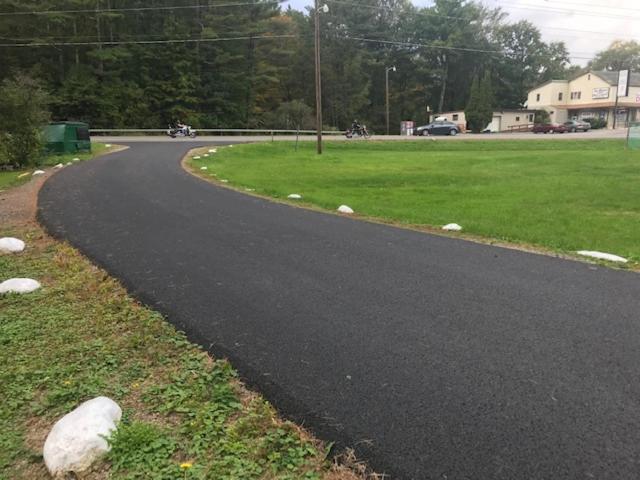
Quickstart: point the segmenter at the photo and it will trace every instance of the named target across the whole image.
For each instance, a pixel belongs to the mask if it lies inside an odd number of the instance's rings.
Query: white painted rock
[[[46,439],[43,450],[44,461],[49,471],[54,477],[64,475],[70,472],[78,473],[87,470],[94,461],[109,451],[110,447],[104,437],[108,437],[115,429],[122,416],[121,408],[112,400],[106,397],[97,397],[82,404],[56,422]]]
[[[72,161],[75,162],[79,162],[80,160],[80,158],[76,157],[77,158],[73,158]]]
[[[355,212],[349,206],[345,205],[342,205],[338,207],[337,211],[341,213],[349,214],[353,214]]]
[[[0,294],[11,293],[29,293],[34,291],[40,288],[41,284],[37,281],[32,279],[24,278],[13,278],[0,283]]]
[[[41,175],[45,173],[43,170],[37,170],[33,172],[32,175],[33,176]]]
[[[209,153],[216,153],[217,151],[217,149],[211,149],[210,148]]]
[[[29,175],[29,172],[24,172],[26,173],[23,173],[17,176],[19,177],[16,178],[23,178]]]
[[[206,153],[202,156],[207,157],[209,157],[209,155],[210,154]]]
[[[60,169],[64,167],[64,164],[60,163],[54,166],[56,167],[53,168]]]
[[[208,167],[207,166],[203,166],[202,168],[201,166],[201,170],[208,170]]]
[[[462,229],[463,228],[459,225],[455,223],[449,223],[451,224],[444,225],[442,228],[443,230],[448,231],[461,231]]]
[[[287,196],[289,197],[287,198],[291,199],[295,199],[297,200],[302,199],[302,196],[298,194],[291,194]]]
[[[245,188],[245,191],[250,192],[254,192],[255,190],[256,189],[249,188]]]
[[[197,160],[201,158],[200,156],[194,156],[193,158]]]
[[[105,146],[106,148],[110,148],[113,146],[110,144],[106,144]]]
[[[626,263],[629,261],[622,257],[612,254],[595,251],[586,251],[584,250],[576,252],[580,255],[598,259],[606,260],[614,262]]]
[[[226,179],[221,179],[220,181],[223,183],[228,183],[228,180]]]
[[[71,162],[69,162],[65,164],[68,166],[71,165]]]
[[[11,237],[0,238],[0,253],[13,253],[22,252],[25,248],[25,243],[21,240]]]

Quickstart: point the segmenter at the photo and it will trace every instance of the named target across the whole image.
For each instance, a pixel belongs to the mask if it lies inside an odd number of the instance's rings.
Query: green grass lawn
[[[87,152],[59,155],[48,155],[44,157],[40,166],[11,171],[0,170],[0,191],[5,190],[8,188],[22,184],[30,179],[30,175],[23,175],[23,174],[32,172],[39,168],[54,166],[59,163],[65,164],[72,161],[75,157],[83,161],[94,157],[105,152],[107,148],[105,144],[97,143],[92,143],[92,152]]]
[[[357,214],[405,224],[439,227],[452,222],[462,225],[465,233],[503,241],[535,245],[565,252],[587,249],[614,253],[638,262],[640,255],[640,152],[626,150],[621,140],[425,141],[400,142],[326,142],[324,155],[316,156],[314,142],[301,142],[296,153],[293,143],[274,143],[235,145],[232,149],[221,147],[209,157],[191,161],[195,171],[211,178],[228,179],[231,186],[255,189],[256,193],[283,199],[290,193],[303,194],[303,202],[334,211],[341,203],[351,206]]]

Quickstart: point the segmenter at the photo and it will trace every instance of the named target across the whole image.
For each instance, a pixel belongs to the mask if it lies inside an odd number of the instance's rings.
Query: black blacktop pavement
[[[214,354],[228,357],[249,385],[261,391],[286,416],[304,424],[322,438],[352,448],[376,470],[395,479],[640,479],[640,274],[422,233],[278,204],[204,182],[181,169],[179,160],[194,143],[133,143],[130,149],[64,169],[46,182],[39,196],[39,219],[54,236],[65,239],[121,280],[135,297],[162,312],[167,319]]]

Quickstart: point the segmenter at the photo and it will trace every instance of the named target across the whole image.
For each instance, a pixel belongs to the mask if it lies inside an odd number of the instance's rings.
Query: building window
[[[520,117],[518,116],[516,116],[515,119],[516,122],[519,122],[520,121]]]
[[[454,120],[452,121],[457,121],[459,119],[459,115],[457,114],[453,114],[452,119]]]
[[[539,92],[536,96],[536,101],[539,102],[540,100],[540,96]]]
[[[534,114],[529,114],[528,119],[529,117],[529,122],[533,122],[534,120]]]
[[[591,76],[592,75],[588,74],[588,80],[591,80]]]
[[[561,101],[563,100],[563,94],[564,93],[560,92],[558,94],[558,100]]]
[[[571,99],[573,100],[577,100],[581,99],[581,92],[579,91],[577,92],[571,92]]]

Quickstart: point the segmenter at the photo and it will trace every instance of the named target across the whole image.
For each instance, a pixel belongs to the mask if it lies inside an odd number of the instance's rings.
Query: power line
[[[301,38],[300,35],[285,34],[287,35],[269,35],[243,36],[223,38],[179,39],[151,40],[127,41],[83,42],[48,42],[0,44],[0,48],[3,47],[7,48],[14,47],[18,48],[39,47],[94,46],[137,45],[173,44],[186,43],[212,43],[229,41],[270,39],[293,38]],[[505,51],[472,48],[464,47],[456,47],[414,42],[406,42],[358,37],[339,37],[342,39],[363,42],[407,47],[436,49],[450,51],[458,51],[465,52],[494,54],[504,56],[508,56]],[[574,59],[590,60],[594,57],[586,57],[574,55],[569,56]]]
[[[127,45],[132,45],[136,44],[143,45],[168,44],[189,43],[196,43],[200,42],[205,43],[258,39],[299,38],[299,35],[284,34],[282,35],[269,35],[245,36],[218,38],[182,39],[148,40],[124,41],[105,41],[99,42],[95,41],[87,42],[48,42],[0,44],[0,47],[46,47],[53,46],[57,47],[74,46],[104,46]]]
[[[376,39],[360,37],[341,37],[345,39],[370,43],[375,43],[398,46],[402,46],[418,48],[424,48],[445,50],[452,51],[458,51],[476,53],[482,53],[495,54],[503,56],[509,56],[506,52],[498,50],[479,49],[475,48],[459,47],[446,46],[413,42],[406,42]],[[575,59],[590,60],[594,57],[586,57],[571,55],[569,56]]]
[[[38,42],[43,43],[46,39],[50,42],[62,41],[65,39],[75,39],[79,42],[90,41],[89,39],[99,39],[98,35],[79,35],[81,34],[69,36],[53,35],[34,37],[20,37],[20,38],[0,36],[1,40],[13,41],[19,43],[28,42]],[[133,41],[148,38],[157,38],[161,39],[167,35],[165,34],[133,34],[121,33],[115,36],[122,37],[117,41]],[[226,31],[221,33],[228,35],[233,35],[237,36],[242,35],[247,35],[247,30],[239,32],[237,31]],[[256,35],[266,35],[270,32],[255,32]],[[184,38],[185,40],[196,39],[195,37],[190,36]],[[97,43],[103,44],[105,43],[98,40]],[[178,37],[173,40],[180,40]],[[217,37],[209,37],[210,38],[219,38]],[[202,37],[204,39],[208,37]]]
[[[15,16],[38,15],[80,14],[85,13],[101,14],[131,12],[156,11],[176,10],[197,9],[204,9],[224,7],[243,6],[257,6],[271,4],[280,4],[279,0],[265,0],[258,2],[236,3],[198,5],[176,6],[137,7],[124,8],[118,9],[93,9],[71,10],[52,10],[34,11],[12,12],[0,12],[0,16]]]
[[[273,0],[258,3],[254,2],[205,5],[171,6],[147,7],[136,7],[117,9],[56,10],[20,12],[0,12],[0,16],[61,14],[80,13],[111,13],[141,11],[149,11],[187,9],[204,9],[222,7],[247,6],[264,5],[269,3],[278,4],[284,0]],[[602,32],[587,30],[547,26],[539,26],[538,29],[547,30],[569,31],[576,32],[610,36],[614,38],[624,38],[638,40],[640,37],[634,37],[628,36],[622,37],[613,32]],[[393,8],[345,1],[343,0],[325,0],[330,3],[381,10],[396,11]],[[469,17],[463,17],[420,11],[415,11],[414,15],[465,21],[469,21]],[[540,10],[546,10],[555,12],[560,10],[534,6],[522,6],[521,8]],[[75,38],[75,36],[50,36],[41,38]],[[507,8],[518,8],[520,7],[509,5]],[[11,39],[16,41],[27,40],[27,38],[22,39]],[[575,12],[572,10],[561,10],[567,12]],[[497,3],[503,0],[491,0]],[[594,12],[589,12],[598,16],[602,16]],[[628,17],[620,17],[616,16],[615,18],[630,18]],[[97,38],[95,37],[83,36],[86,38]],[[640,9],[629,9],[639,11]]]
[[[574,2],[562,0],[562,5],[574,5],[582,7],[588,7],[612,10],[636,11],[640,12],[640,8],[623,7],[617,6],[601,5],[591,3],[579,2]],[[541,5],[530,5],[533,7],[538,7],[542,9],[547,8]],[[596,12],[589,12],[592,13],[598,13]],[[493,0],[497,2],[497,0]],[[545,2],[548,0],[544,0]],[[456,0],[449,0],[454,1]]]
[[[543,30],[549,29],[552,30],[567,31],[608,35],[616,38],[620,38],[615,32],[598,32],[589,30],[573,29],[560,27],[542,26],[536,26],[536,28]],[[349,2],[342,0],[324,0],[328,3],[331,3],[345,5],[368,8],[378,10],[397,11],[391,7],[380,6]],[[414,11],[411,15],[439,18],[443,18],[455,20],[459,20],[469,22],[470,18],[422,11]],[[637,37],[625,37],[631,39]],[[492,0],[497,3],[498,0]]]
[[[591,3],[574,2],[570,2],[563,0],[561,5],[575,5],[581,7],[597,8],[609,10],[621,10],[633,12],[640,12],[640,8],[620,7],[605,5],[598,5]],[[525,5],[539,8],[543,9],[548,8],[542,5],[522,4],[518,5]],[[582,10],[570,9],[573,10],[591,13],[600,14],[591,10]],[[510,3],[505,0],[500,0],[506,3]]]
[[[524,4],[511,4],[502,0],[493,0],[496,4],[505,3],[507,8],[520,9],[555,13],[564,13],[572,15],[585,16],[590,16],[630,20],[628,19],[640,20],[640,17],[624,15],[610,14],[603,12],[602,13],[598,12],[574,9],[565,9],[553,7],[552,8],[532,5]]]

